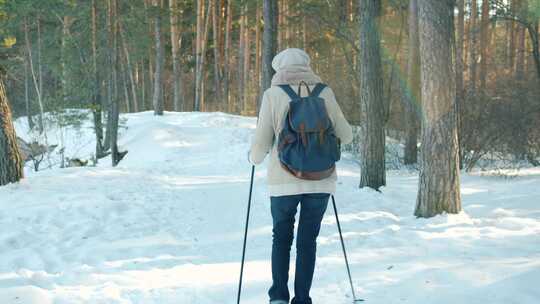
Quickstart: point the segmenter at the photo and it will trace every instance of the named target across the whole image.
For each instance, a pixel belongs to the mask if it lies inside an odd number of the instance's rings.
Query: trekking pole
[[[360,302],[364,301],[364,299],[357,299],[355,293],[349,265],[342,233],[341,226],[339,220],[337,209],[335,201],[334,195],[332,195],[332,199],[333,207],[336,219],[338,229],[341,243],[345,261],[346,266],[349,280],[352,294],[353,298],[353,303]]]
[[[255,165],[252,165],[251,176],[249,193],[248,202],[247,213],[245,227],[243,246],[242,257],[240,274],[237,299],[237,304],[240,304],[241,291],[243,275],[243,271],[245,258],[246,246],[247,237],[249,221],[250,211],[251,205],[251,201],[253,185],[254,177]]]

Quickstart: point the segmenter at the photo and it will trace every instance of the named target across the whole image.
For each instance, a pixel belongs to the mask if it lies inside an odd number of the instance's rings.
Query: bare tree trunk
[[[196,53],[195,76],[195,88],[194,111],[201,111],[200,103],[201,95],[200,97],[201,91],[200,84],[202,80],[200,80],[202,77],[202,69],[200,68],[203,55],[202,52],[203,20],[204,4],[204,0],[197,0],[196,8],[197,12],[196,17]]]
[[[137,85],[134,78],[134,71],[132,65],[129,51],[124,32],[122,23],[119,20],[119,34],[124,55],[126,63],[127,71],[126,71],[129,79],[131,90],[131,95],[133,104],[133,108],[132,108],[134,112],[139,112],[139,107],[137,95]]]
[[[69,76],[68,72],[67,51],[67,40],[70,35],[70,29],[72,22],[73,18],[69,16],[64,16],[62,20],[62,27],[61,50],[61,61],[62,77],[61,81],[62,87],[62,97],[66,105],[69,100]],[[64,0],[64,4],[68,3]]]
[[[98,8],[96,0],[92,0],[92,53],[93,75],[94,89],[93,87],[92,110],[94,125],[94,129],[96,137],[96,149],[95,151],[96,161],[106,155],[103,147],[103,135],[102,112],[102,104],[101,85],[100,75],[98,69],[97,33]]]
[[[211,6],[209,0],[205,2],[204,0],[197,0],[197,26],[196,49],[196,57],[195,80],[195,98],[194,105],[195,111],[200,111],[203,109],[204,105],[202,84],[204,76],[204,62],[206,50],[206,44],[208,28],[209,19],[210,19]],[[207,12],[205,16],[204,12],[204,8],[207,8]],[[203,21],[204,23],[204,29],[203,26]]]
[[[227,17],[226,16],[225,35],[224,60],[224,72],[223,70],[224,76],[224,95],[228,112],[232,112],[231,100],[230,95],[230,67],[229,69],[230,62],[230,58],[229,51],[231,44],[232,19],[233,12],[232,9],[232,0],[227,0],[227,7],[226,11]]]
[[[243,76],[243,100],[244,110],[248,110],[248,104],[251,99],[249,94],[250,84],[251,77],[249,77],[250,66],[251,54],[251,37],[250,39],[251,32],[249,27],[248,16],[249,17],[247,4],[246,3],[244,18],[244,37],[245,35],[244,42],[244,60],[243,69],[244,67]]]
[[[238,73],[238,79],[237,83],[238,87],[238,98],[237,102],[235,106],[235,113],[241,113],[243,109],[244,105],[244,98],[245,100],[244,93],[245,93],[244,88],[244,68],[245,60],[244,60],[246,48],[245,47],[245,37],[246,39],[245,33],[246,29],[245,25],[246,3],[241,8],[241,14],[239,18],[240,26],[239,32],[238,59],[237,71]]]
[[[112,90],[111,95],[111,101],[109,107],[110,125],[107,127],[111,129],[110,136],[110,142],[112,166],[116,166],[120,161],[122,157],[119,152],[117,143],[118,139],[119,109],[118,82],[119,58],[118,31],[118,13],[117,0],[109,0],[110,7],[109,8],[109,13],[111,17],[110,39],[110,54],[111,84],[110,86]]]
[[[477,17],[478,13],[477,0],[471,0],[471,16],[469,22],[469,37],[470,35],[469,50],[470,53],[469,58],[470,62],[469,65],[469,74],[470,92],[474,94],[476,90],[477,84],[476,86],[477,76],[477,38],[478,34],[477,23]]]
[[[465,16],[465,0],[458,0],[457,3],[458,10],[457,31],[457,38],[455,51],[456,61],[456,100],[458,127],[458,142],[461,138],[462,126],[462,111],[465,100],[464,77],[464,54]],[[461,156],[459,164],[461,170],[462,166],[463,168],[462,158]],[[459,146],[461,147],[461,143]]]
[[[107,11],[107,29],[108,33],[107,42],[107,67],[108,71],[107,80],[107,122],[105,138],[105,149],[107,150],[111,148],[113,127],[113,119],[112,115],[113,109],[113,103],[116,103],[116,95],[114,91],[116,82],[115,68],[114,37],[114,15],[113,0],[107,0]]]
[[[277,42],[278,46],[277,48],[281,50],[281,49],[285,48],[284,39],[284,19],[285,15],[284,10],[284,1],[286,0],[276,0],[276,5],[278,8],[278,12],[276,15],[278,19],[277,30]]]
[[[146,86],[147,88],[146,80],[146,76],[145,78],[146,72],[146,65],[144,60],[142,60],[141,65],[141,101],[142,99],[141,107],[142,111],[146,111],[147,110],[146,103]]]
[[[40,119],[39,123],[40,127],[40,132],[44,132],[43,119],[44,112],[43,97],[45,95],[43,87],[43,75],[42,52],[42,47],[41,22],[41,17],[38,13],[37,22],[37,60],[38,72],[39,94],[38,99],[40,111]],[[31,66],[33,70],[33,63]]]
[[[304,15],[302,18],[302,46],[305,51],[309,53],[307,40],[308,35],[307,18],[305,14]]]
[[[31,112],[31,108],[29,94],[29,70],[28,55],[27,53],[24,59],[24,77],[25,99],[25,109],[29,127],[31,131],[33,129],[35,125],[34,124],[33,117]]]
[[[178,0],[169,0],[170,13],[171,41],[171,47],[173,70],[173,103],[175,111],[183,111],[183,101],[182,90],[181,73],[178,55],[179,47],[179,41],[180,37],[178,29]]]
[[[379,27],[379,19],[381,15],[382,5],[380,0],[359,0],[360,28],[360,82],[361,86],[360,101],[363,108],[362,132],[361,161],[361,173],[360,188],[369,187],[377,190],[386,184],[385,167],[385,142],[383,92],[382,68]]]
[[[277,36],[278,22],[278,16],[279,12],[278,8],[277,1],[267,0],[263,0],[263,12],[264,24],[262,48],[262,80],[260,92],[260,98],[258,100],[258,108],[257,113],[259,110],[262,97],[265,90],[271,87],[271,79],[275,72],[271,66],[272,60],[276,53],[278,44]]]
[[[127,79],[128,79],[126,64],[124,63],[125,59],[120,54],[119,56],[119,71],[121,80],[121,84],[123,89],[124,97],[124,101],[126,112],[131,113],[132,111],[129,94],[128,83]]]
[[[28,22],[25,17],[24,23],[25,35],[25,40],[28,57],[31,72],[34,85],[36,92],[40,112],[38,118],[38,127],[41,134],[44,130],[44,119],[43,121],[44,110],[42,98],[41,83],[41,76],[37,76],[34,68],[31,43],[29,37]],[[39,40],[38,43],[39,45]],[[39,59],[39,54],[38,57]]]
[[[219,11],[219,0],[212,0],[213,5],[212,16],[213,37],[214,43],[213,42],[214,64],[214,83],[215,99],[218,101],[222,99],[221,92],[222,94],[221,83],[221,78],[220,65],[221,61],[219,49],[219,35],[220,29],[218,25]]]
[[[260,88],[261,84],[260,72],[261,68],[261,32],[262,10],[262,6],[257,5],[256,9],[255,36],[255,86],[257,91]],[[255,110],[258,112],[258,101],[261,96],[257,95],[256,102],[257,102]],[[259,94],[259,91],[256,92]]]
[[[480,51],[481,53],[480,70],[479,76],[480,80],[480,92],[485,93],[486,85],[487,69],[488,57],[489,31],[490,15],[490,10],[489,1],[485,0],[487,1],[482,1],[482,11],[481,28],[481,32]]]
[[[290,6],[289,0],[282,0],[283,16],[283,28],[284,36],[283,38],[284,42],[283,47],[289,47],[290,41],[290,25],[289,18],[290,14],[289,10],[290,10],[289,4]]]
[[[418,21],[418,0],[410,0],[409,5],[409,19],[408,23],[409,27],[409,39],[408,43],[409,47],[408,60],[408,78],[409,90],[407,98],[407,131],[404,155],[404,164],[417,164],[417,159],[418,151],[417,147],[419,118],[417,113],[419,112],[421,105],[420,63]]]
[[[527,50],[526,41],[526,27],[519,25],[517,28],[517,53],[515,67],[516,79],[523,81],[525,78],[525,59]],[[520,15],[525,15],[527,10],[528,4],[526,0],[520,0],[516,5],[517,10]]]
[[[540,27],[540,21],[533,26],[529,26],[528,29],[529,36],[531,40],[531,42],[533,49],[533,57],[536,69],[537,75],[538,80],[540,80],[540,44],[539,40],[540,32],[539,33]]]
[[[205,23],[204,26],[204,30],[202,39],[202,46],[201,50],[203,55],[202,54],[200,69],[201,78],[199,79],[201,83],[199,84],[200,90],[200,107],[201,111],[205,111],[205,107],[206,89],[205,91],[206,84],[206,80],[205,82],[207,72],[204,67],[206,63],[206,54],[208,42],[208,35],[210,26],[211,14],[211,9],[212,7],[210,2],[211,0],[206,1],[206,8],[207,10],[204,16]]]
[[[145,93],[146,97],[147,98],[143,98],[143,104],[144,110],[149,110],[153,107],[152,103],[153,99],[153,91],[156,89],[153,87],[154,81],[154,74],[153,61],[155,60],[153,54],[153,47],[149,46],[148,49],[148,61],[147,59],[148,67],[148,74],[146,79],[147,87],[148,87]],[[151,14],[149,14],[150,8],[148,8],[152,6],[152,0],[143,0],[145,11],[145,17],[147,21],[149,27],[148,31],[149,35],[155,38],[155,28],[153,25],[153,20]],[[143,62],[143,73],[145,69],[144,67],[145,62]]]
[[[515,68],[516,46],[516,33],[517,29],[519,26],[515,21],[511,21],[510,24],[510,33],[509,54],[509,67],[513,72]],[[516,12],[518,5],[517,5],[519,0],[508,0],[512,2],[510,4],[511,10],[512,12]]]
[[[155,65],[156,65],[154,77],[153,105],[154,109],[154,115],[163,115],[164,107],[164,102],[162,96],[162,92],[163,86],[162,81],[163,75],[162,75],[164,60],[164,52],[162,43],[161,30],[161,24],[162,18],[161,13],[160,0],[153,0],[154,18],[154,27],[155,47],[156,53],[155,60],[156,58]]]
[[[11,112],[5,88],[3,84],[3,80],[0,77],[0,186],[17,182],[23,178],[23,160],[20,153],[12,120]]]
[[[431,217],[444,212],[457,213],[461,212],[460,186],[458,160],[459,150],[457,134],[457,116],[455,105],[455,76],[452,52],[453,38],[453,24],[454,0],[419,0],[419,29],[420,37],[422,92],[422,132],[419,187],[415,215],[419,217]]]

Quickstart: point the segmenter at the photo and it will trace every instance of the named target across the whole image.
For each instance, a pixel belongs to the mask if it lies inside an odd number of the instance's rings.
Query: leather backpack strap
[[[296,93],[290,86],[290,85],[285,84],[283,85],[279,85],[280,88],[284,90],[291,99],[292,100],[298,99],[301,97],[296,94]]]

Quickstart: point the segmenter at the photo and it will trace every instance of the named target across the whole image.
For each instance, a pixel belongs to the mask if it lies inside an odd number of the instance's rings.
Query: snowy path
[[[256,120],[221,114],[193,113],[167,114],[161,119],[145,113],[126,115],[128,128],[121,138],[121,146],[130,151],[118,168],[110,168],[106,159],[99,167],[58,169],[32,174],[21,183],[0,188],[0,303],[165,303],[224,304],[235,303],[250,167],[246,160],[246,150]],[[525,169],[514,178],[466,175],[462,179],[464,214],[449,216],[440,216],[430,220],[416,219],[412,216],[417,188],[417,175],[404,172],[390,172],[383,194],[356,188],[359,178],[357,164],[346,159],[339,164],[340,181],[336,197],[350,257],[354,282],[360,295],[372,303],[448,304],[453,303],[539,303],[540,296],[540,169]],[[265,166],[257,168],[247,256],[243,304],[267,303],[266,291],[270,283],[271,218],[265,190]],[[318,261],[312,294],[316,304],[339,304],[352,303],[333,213],[329,207],[319,239]]]

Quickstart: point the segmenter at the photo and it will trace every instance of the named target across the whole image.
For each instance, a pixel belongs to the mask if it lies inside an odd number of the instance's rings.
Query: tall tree
[[[278,6],[277,1],[267,0],[263,0],[263,17],[264,23],[262,49],[262,79],[261,88],[259,96],[262,98],[263,92],[271,86],[271,81],[274,71],[271,65],[273,57],[276,55],[278,41],[277,38],[278,12]],[[258,102],[257,113],[260,108],[260,97],[257,101]]]
[[[91,15],[92,31],[92,56],[93,78],[93,82],[92,111],[94,126],[94,130],[96,138],[96,148],[95,152],[96,160],[105,156],[105,153],[103,145],[103,134],[102,111],[102,106],[101,83],[100,74],[98,68],[98,40],[97,36],[98,30],[98,7],[97,0],[92,0],[92,11]]]
[[[526,30],[527,32],[526,26],[521,26],[517,26],[517,53],[515,66],[516,78],[519,80],[525,80],[525,61],[527,49],[526,40]],[[517,10],[519,15],[523,16],[523,19],[526,20],[526,16],[527,10],[528,5],[527,0],[520,0],[517,4]]]
[[[460,137],[462,130],[462,111],[464,104],[465,100],[464,77],[464,71],[465,67],[464,60],[465,15],[465,0],[457,0],[458,13],[457,28],[457,38],[455,50],[456,62],[456,103],[458,119],[458,140],[462,137]],[[460,157],[460,169],[463,165]]]
[[[359,0],[360,28],[360,100],[362,112],[361,174],[360,187],[369,187],[377,190],[386,184],[385,163],[385,142],[384,119],[383,90],[382,68],[379,27],[382,10],[382,4],[380,0]]]
[[[171,39],[171,57],[173,69],[173,105],[175,111],[183,111],[183,98],[180,63],[179,60],[178,55],[180,44],[180,36],[178,28],[179,28],[179,22],[178,17],[179,11],[178,4],[178,0],[169,0],[170,15]]]
[[[3,84],[2,76],[0,74],[0,186],[19,181],[23,176],[23,161],[19,151],[15,131],[12,120],[11,112],[5,88]]]
[[[74,20],[75,19],[71,16],[67,14],[61,19],[62,23],[61,50],[61,66],[62,74],[61,78],[62,90],[62,97],[65,103],[67,104],[70,94],[69,90],[71,85],[69,79],[70,78],[69,71],[68,53],[69,49],[68,42],[70,38],[71,32],[71,26]],[[70,3],[66,0],[64,0],[64,6],[69,8]]]
[[[124,29],[121,21],[119,19],[118,23],[119,27],[119,32],[120,40],[126,64],[126,70],[127,76],[126,83],[129,78],[131,90],[131,96],[133,103],[133,108],[132,108],[134,112],[139,112],[139,107],[137,90],[137,86],[134,75],[135,73],[132,65],[130,52],[125,35]],[[126,85],[127,87],[127,82]]]
[[[162,85],[164,58],[164,51],[161,34],[161,29],[162,17],[160,0],[153,0],[152,4],[154,16],[154,27],[155,49],[156,54],[155,59],[155,64],[154,87],[153,97],[154,115],[163,115],[164,107],[164,102],[162,97],[163,83]]]
[[[34,122],[31,109],[30,101],[30,97],[29,72],[28,54],[25,50],[24,63],[24,80],[25,102],[25,110],[28,122],[29,128],[33,129],[35,125]]]
[[[213,0],[212,3],[213,7],[212,14],[213,42],[214,64],[214,84],[215,100],[221,100],[222,91],[221,86],[221,73],[220,66],[221,60],[219,46],[220,48],[220,35],[219,37],[220,30],[220,26],[218,22],[218,18],[220,17],[220,7],[219,0]]]
[[[195,78],[195,94],[194,107],[195,111],[201,111],[204,106],[204,93],[203,86],[205,57],[209,24],[211,9],[210,0],[205,1],[203,0],[197,0],[197,11],[196,34],[196,55]],[[205,15],[205,7],[207,11]]]
[[[107,130],[109,134],[109,146],[111,150],[111,154],[112,166],[116,166],[120,161],[124,154],[119,152],[117,143],[118,139],[119,111],[118,81],[119,63],[119,55],[118,34],[119,30],[118,21],[118,9],[117,0],[108,0],[108,21],[109,29],[108,46],[109,68],[108,91],[109,98],[108,121]]]
[[[235,113],[241,113],[244,108],[245,102],[245,66],[246,46],[245,48],[246,41],[246,37],[245,33],[246,29],[246,24],[245,20],[247,8],[247,3],[241,6],[241,13],[239,18],[240,28],[239,32],[238,51],[238,62],[237,66],[238,80],[237,79],[238,91],[237,105]]]
[[[25,42],[26,48],[26,52],[28,57],[28,61],[33,82],[37,97],[39,108],[38,127],[41,134],[44,130],[44,116],[43,91],[41,67],[41,54],[40,21],[38,17],[38,69],[37,74],[34,66],[34,62],[32,52],[32,45],[29,36],[29,29],[28,20],[26,16],[24,19]]]
[[[409,26],[408,57],[408,69],[407,67],[409,91],[407,98],[407,133],[404,157],[404,164],[413,164],[417,163],[417,153],[418,131],[419,119],[417,114],[421,103],[420,65],[419,43],[418,22],[418,0],[410,0],[409,5],[409,18],[408,22]]]
[[[481,56],[479,77],[480,79],[480,91],[484,92],[486,88],[486,84],[488,61],[488,48],[490,33],[489,29],[490,17],[490,6],[488,0],[482,0],[482,17],[481,21],[480,44],[480,52]]]
[[[455,76],[452,51],[453,39],[453,17],[455,0],[419,0],[419,22],[421,65],[422,95],[422,138],[421,143],[419,188],[415,212],[417,217],[431,217],[444,212],[457,213],[461,210],[460,188],[458,157],[457,117],[455,105]]]
[[[224,65],[223,69],[224,79],[224,94],[228,111],[231,112],[232,110],[232,104],[230,96],[230,50],[231,43],[232,37],[232,18],[233,14],[232,5],[232,0],[227,0],[226,13],[225,35],[224,58]]]
[[[477,85],[477,38],[478,34],[477,23],[478,9],[477,0],[471,0],[470,16],[469,21],[469,35],[470,39],[469,46],[469,76],[470,92],[475,93]]]

